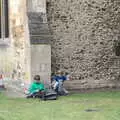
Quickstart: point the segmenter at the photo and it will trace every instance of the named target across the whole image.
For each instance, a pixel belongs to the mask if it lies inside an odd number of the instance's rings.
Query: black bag
[[[54,90],[50,89],[48,89],[45,95],[45,100],[57,100],[57,94]]]

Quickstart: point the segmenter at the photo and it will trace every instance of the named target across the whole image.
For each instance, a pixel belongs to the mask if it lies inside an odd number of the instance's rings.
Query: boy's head
[[[59,70],[58,72],[57,70],[57,75],[60,76],[64,73],[63,72]]]
[[[36,75],[35,74],[34,79],[36,82],[40,82],[40,75]]]

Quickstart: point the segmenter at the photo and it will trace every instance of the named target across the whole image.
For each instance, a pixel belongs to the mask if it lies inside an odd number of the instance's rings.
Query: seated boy
[[[60,71],[58,71],[56,77],[55,75],[53,79],[55,82],[53,86],[53,88],[58,94],[67,94],[64,88],[63,87],[63,83],[66,79],[67,81],[67,76],[63,75],[64,74]],[[65,93],[63,93],[63,92],[64,92]]]
[[[39,75],[35,75],[34,80],[34,81],[31,85],[29,89],[29,96],[28,94],[27,98],[37,98],[35,97],[39,98],[42,98],[44,101],[45,97],[44,98],[45,94],[45,89],[44,84],[40,82],[40,76]]]

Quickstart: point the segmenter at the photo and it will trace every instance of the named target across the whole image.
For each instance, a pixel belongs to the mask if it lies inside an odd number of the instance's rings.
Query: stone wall
[[[12,50],[10,46],[6,46],[0,45],[0,74],[4,75],[6,77],[10,77],[12,72],[11,69],[13,69],[13,65],[12,67],[13,63],[13,57]]]
[[[53,40],[51,41],[52,49],[52,68],[53,72],[59,69],[71,73],[72,81],[67,82],[67,86],[71,89],[92,88],[111,87],[120,86],[120,57],[115,55],[114,49],[114,43],[120,40],[119,34],[120,34],[120,0],[47,0],[47,8],[49,25],[51,32],[53,36]]]

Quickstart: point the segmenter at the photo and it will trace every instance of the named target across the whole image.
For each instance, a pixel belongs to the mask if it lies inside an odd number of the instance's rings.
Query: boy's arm
[[[35,89],[34,84],[32,83],[29,88],[29,93],[32,94],[32,93],[36,92]]]
[[[45,87],[43,83],[42,82],[39,88],[40,91],[45,90]]]
[[[63,81],[67,80],[67,76],[63,76]]]

